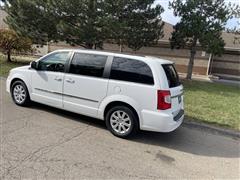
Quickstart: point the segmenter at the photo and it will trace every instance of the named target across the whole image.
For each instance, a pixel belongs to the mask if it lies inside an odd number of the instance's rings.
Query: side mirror
[[[32,61],[30,64],[31,68],[37,70],[38,68],[38,63],[36,61]]]

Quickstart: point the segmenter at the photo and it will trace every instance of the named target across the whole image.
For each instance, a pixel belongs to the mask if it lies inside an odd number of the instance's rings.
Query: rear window
[[[175,68],[173,65],[174,64],[163,64],[162,66],[164,70],[168,80],[169,88],[177,87],[178,86],[181,84],[179,80],[179,77]]]

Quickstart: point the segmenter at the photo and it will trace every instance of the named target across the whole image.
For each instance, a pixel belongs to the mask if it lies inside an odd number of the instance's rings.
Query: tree
[[[31,46],[32,44],[30,39],[25,37],[20,37],[22,36],[17,35],[17,33],[12,30],[11,30],[4,29],[0,30],[0,48],[3,52],[7,54],[7,59],[10,63],[11,59],[11,55],[12,51],[22,52],[26,52],[31,50]]]
[[[10,28],[15,30],[16,32],[22,36],[28,37],[31,38],[34,43],[40,44],[44,44],[48,41],[54,40],[55,41],[59,38],[58,33],[56,26],[57,25],[57,21],[56,17],[52,16],[48,9],[49,5],[49,1],[39,0],[4,0],[4,9],[7,13],[8,15],[6,19],[6,23],[8,24]]]
[[[126,44],[127,46],[135,51],[139,50],[140,48],[144,46],[148,46],[152,44],[157,43],[159,39],[163,37],[163,30],[164,22],[162,22],[162,20],[160,16],[163,11],[163,8],[159,5],[153,8],[152,6],[154,2],[154,0],[146,0],[144,1],[140,1],[136,3],[135,10],[134,9],[130,10],[129,17],[127,23],[128,30],[126,33]]]
[[[227,21],[230,17],[230,11],[228,7],[224,2],[224,0],[189,0],[183,1],[179,0],[175,0],[169,5],[174,11],[174,15],[180,17],[180,22],[176,24],[175,29],[170,40],[172,48],[180,48],[186,46],[190,47],[190,57],[188,66],[187,79],[191,79],[192,75],[192,71],[194,64],[194,60],[196,52],[196,48],[198,44],[206,51],[210,53],[220,55],[224,50],[225,43],[221,36],[222,32]]]
[[[58,32],[60,33],[61,37],[60,39],[63,40],[72,45],[78,45],[88,49],[96,48],[102,46],[102,43],[105,39],[104,31],[104,27],[102,23],[103,18],[101,8],[103,1],[95,0],[57,0],[51,2],[55,2],[49,6],[54,9],[51,10],[53,16],[58,17],[59,21],[57,25]]]
[[[123,45],[127,45],[127,46],[135,51],[140,49],[141,47],[151,45],[149,44],[156,43],[163,35],[163,26],[164,24],[160,16],[164,9],[159,5],[153,6],[154,0],[135,0],[131,1],[123,0],[105,0],[104,7],[104,15],[106,18],[106,22],[110,25],[109,30],[108,35],[109,33],[108,39],[114,40],[120,47],[121,52]]]
[[[30,37],[35,42],[40,44],[44,44],[48,41],[65,41],[71,45],[78,45],[90,49],[94,47],[101,47],[103,40],[104,40],[103,27],[101,24],[102,15],[101,14],[101,10],[99,7],[102,1],[96,0],[52,0],[48,1],[42,0],[23,0],[19,1],[11,0],[5,0],[5,9],[8,14],[6,21],[9,26],[13,29],[17,31],[21,35]]]
[[[125,44],[132,49],[137,50],[144,46],[146,46],[157,41],[163,34],[162,30],[163,24],[159,15],[163,12],[163,8],[159,5],[153,7],[154,0],[135,0],[131,1],[123,0],[59,0],[5,0],[5,8],[8,14],[7,20],[6,21],[12,29],[16,30],[19,34],[30,37],[34,42],[59,41],[59,40],[64,41],[71,45],[78,45],[90,49],[99,47],[101,48],[104,41],[110,39],[112,39],[119,44]]]

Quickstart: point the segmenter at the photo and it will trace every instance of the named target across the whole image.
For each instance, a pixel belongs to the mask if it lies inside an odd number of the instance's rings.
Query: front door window
[[[39,61],[38,68],[39,71],[49,71],[60,72],[64,72],[64,71],[66,64],[66,63],[69,58],[69,52],[58,52],[51,54],[48,56]]]

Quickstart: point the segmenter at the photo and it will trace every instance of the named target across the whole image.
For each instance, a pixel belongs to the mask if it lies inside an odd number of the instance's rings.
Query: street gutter
[[[185,119],[183,125],[183,126],[191,128],[193,128],[209,132],[215,134],[217,134],[227,136],[238,139],[240,139],[240,131],[234,130],[235,129],[230,129],[222,127],[219,127],[205,123],[201,122],[191,121]]]

